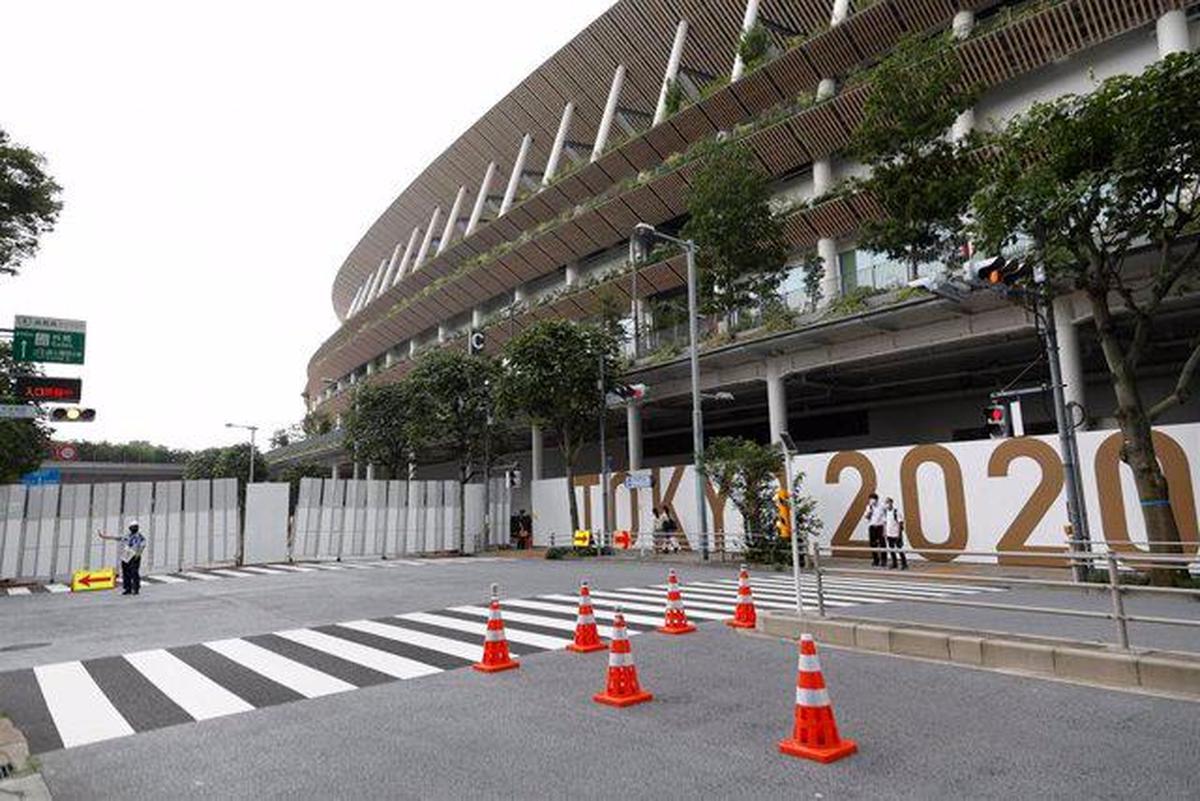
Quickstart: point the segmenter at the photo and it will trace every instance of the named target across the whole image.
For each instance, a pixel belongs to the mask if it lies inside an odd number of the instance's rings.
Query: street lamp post
[[[631,242],[631,253],[635,255],[634,268],[636,275],[636,263],[647,253],[649,241],[658,239],[676,244],[685,251],[687,266],[687,284],[693,429],[693,457],[696,485],[696,511],[701,541],[702,559],[708,560],[709,556],[704,480],[701,470],[703,455],[703,424],[699,378],[697,278],[695,256],[697,246],[694,240],[677,238],[660,232],[649,224],[639,223],[635,226]]]
[[[249,431],[249,465],[247,487],[247,493],[250,484],[254,483],[255,457],[255,438],[258,426],[233,423],[226,422],[225,428],[236,428]],[[237,566],[244,564],[245,556],[245,512],[243,508],[238,535],[238,548],[236,558]]]

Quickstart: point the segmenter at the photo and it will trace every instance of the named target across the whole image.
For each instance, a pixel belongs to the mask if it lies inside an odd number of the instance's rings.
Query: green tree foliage
[[[763,62],[770,55],[771,41],[769,31],[760,23],[755,23],[751,28],[743,33],[739,41],[738,50],[738,55],[747,71],[753,70]]]
[[[745,534],[761,534],[772,530],[774,513],[773,497],[784,467],[781,450],[740,437],[716,437],[706,446],[703,456],[702,470],[718,490],[728,496],[743,517]]]
[[[407,477],[409,464],[415,457],[415,453],[423,444],[430,429],[427,423],[426,394],[418,389],[410,375],[394,383],[364,386],[358,390],[354,400],[344,418],[344,447],[355,454],[357,461],[385,466],[392,477]]]
[[[281,469],[273,476],[273,480],[289,483],[289,514],[294,514],[297,503],[301,478],[324,478],[329,477],[329,467],[313,462],[305,462],[286,466]]]
[[[852,188],[869,190],[886,212],[885,219],[868,222],[862,229],[860,244],[908,264],[909,280],[917,278],[918,265],[928,262],[953,263],[961,258],[962,246],[967,242],[961,218],[980,177],[977,162],[965,157],[977,144],[974,136],[953,142],[945,135],[957,116],[975,102],[977,92],[963,87],[962,70],[947,37],[905,40],[875,68],[862,122],[855,133],[852,150],[870,169],[869,177],[851,183]]]
[[[17,482],[23,474],[37,469],[47,456],[50,443],[50,433],[48,427],[39,420],[28,420],[0,419],[0,484]],[[10,342],[0,342],[0,402],[14,402],[12,381],[19,375],[35,375],[41,373],[32,364],[15,362],[12,358]]]
[[[183,477],[190,480],[197,479],[237,478],[240,487],[244,487],[250,477],[249,444],[241,444],[224,447],[211,448],[195,452],[184,465]],[[254,472],[256,481],[266,480],[268,473],[268,466],[260,451],[255,447],[254,454]]]
[[[71,443],[76,449],[80,461],[156,464],[185,463],[192,456],[192,452],[139,440],[124,443],[76,441]]]
[[[315,411],[305,415],[300,425],[304,436],[309,437],[321,436],[329,433],[333,429],[333,425],[328,415],[323,412]]]
[[[579,529],[579,514],[574,489],[574,477],[579,453],[584,444],[597,434],[599,418],[605,407],[604,394],[613,387],[618,370],[618,342],[602,329],[560,319],[547,319],[531,325],[507,343],[504,349],[505,370],[499,393],[500,408],[505,415],[517,415],[556,434],[566,468],[569,510],[573,529]]]
[[[1034,106],[989,140],[990,156],[981,188],[972,202],[973,230],[983,251],[996,253],[1017,243],[1029,244],[1024,258],[1045,270],[1056,289],[1085,291],[1116,398],[1116,415],[1123,437],[1122,456],[1133,472],[1149,539],[1164,544],[1158,548],[1178,552],[1179,530],[1169,499],[1167,484],[1153,447],[1150,429],[1156,418],[1189,399],[1200,355],[1200,334],[1194,338],[1177,374],[1174,389],[1161,399],[1146,399],[1139,383],[1138,367],[1154,345],[1154,320],[1165,302],[1182,292],[1200,275],[1200,210],[1197,206],[1200,164],[1200,54],[1175,54],[1148,67],[1141,75],[1108,78],[1089,94],[1067,96]]]
[[[726,141],[712,148],[694,178],[687,202],[689,219],[683,229],[683,236],[696,241],[701,301],[704,311],[730,317],[737,310],[749,306],[756,300],[775,293],[787,272],[786,259],[788,252],[782,216],[775,213],[770,206],[771,192],[768,176],[755,164],[752,152],[743,143]]]
[[[61,189],[44,169],[44,159],[34,152],[11,141],[6,132],[0,128],[0,274],[16,274],[19,265],[37,252],[40,237],[54,228],[61,206],[59,196]]]
[[[488,356],[470,355],[458,349],[434,349],[421,357],[409,375],[411,386],[415,387],[414,397],[420,397],[417,425],[423,439],[436,441],[449,447],[456,463],[461,493],[476,475],[486,476],[485,456],[490,455],[494,424],[494,395],[499,377],[498,364]],[[465,503],[458,505],[458,551],[465,551]]]

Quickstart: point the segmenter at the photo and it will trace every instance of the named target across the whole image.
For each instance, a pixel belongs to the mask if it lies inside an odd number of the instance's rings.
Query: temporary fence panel
[[[245,543],[245,563],[256,563],[284,561],[287,557],[287,520],[290,488],[288,483],[257,483],[247,486],[244,539]]]
[[[30,487],[25,533],[23,575],[41,578],[48,578],[53,576],[52,558],[57,525],[57,506],[60,490],[59,485],[44,485]]]
[[[531,514],[533,518],[533,538],[535,546],[550,547],[552,540],[555,544],[562,545],[570,541],[572,533],[566,493],[567,478],[556,478],[539,480],[531,482]]]
[[[293,515],[294,537],[292,556],[296,559],[316,558],[318,546],[320,510],[321,478],[305,477],[300,480],[297,497],[297,502]]]
[[[119,534],[123,531],[121,513],[124,485],[119,483],[92,484],[92,521],[88,529],[111,535]],[[116,566],[119,560],[119,544],[114,541],[95,536],[92,542],[87,563],[80,567],[92,569]],[[204,523],[207,531],[207,515]],[[207,551],[203,557],[207,562]],[[195,482],[205,485],[209,482]]]
[[[383,551],[387,556],[403,556],[407,554],[407,542],[404,521],[407,505],[407,481],[392,480],[385,483],[386,488],[387,504],[384,512]]]
[[[27,489],[24,485],[5,485],[0,487],[0,551],[0,578],[19,575],[21,536],[24,517]]]

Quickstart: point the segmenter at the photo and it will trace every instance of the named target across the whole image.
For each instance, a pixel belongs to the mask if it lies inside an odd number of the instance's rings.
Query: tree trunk
[[[1151,424],[1141,398],[1136,375],[1125,359],[1107,303],[1107,294],[1088,292],[1096,327],[1109,370],[1111,381],[1117,401],[1117,417],[1123,440],[1121,458],[1132,470],[1151,553],[1178,555],[1182,553],[1180,536],[1169,498],[1169,487],[1154,449]],[[1182,564],[1163,563],[1150,570],[1151,582],[1156,585],[1171,585]]]
[[[465,527],[465,488],[467,485],[467,470],[465,466],[461,466],[459,473],[459,494],[457,515],[458,537],[458,550],[460,554],[465,554],[465,540],[466,536]]]
[[[574,461],[570,436],[566,431],[560,431],[560,451],[564,457],[569,513],[572,530],[568,533],[569,537],[573,537],[575,531],[579,530],[579,513],[574,484]]]

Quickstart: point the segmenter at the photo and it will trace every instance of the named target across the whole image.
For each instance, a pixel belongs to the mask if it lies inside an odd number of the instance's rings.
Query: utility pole
[[[606,354],[601,353],[599,360],[598,392],[600,396],[600,412],[599,435],[601,470],[601,490],[600,494],[601,508],[601,520],[599,541],[597,545],[597,554],[604,543],[606,534],[609,528],[609,470],[606,446],[606,421],[608,408],[607,394],[605,386],[605,360]]]

